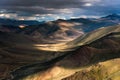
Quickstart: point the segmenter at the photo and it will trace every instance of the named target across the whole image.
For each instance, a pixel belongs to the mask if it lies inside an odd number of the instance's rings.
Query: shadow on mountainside
[[[2,37],[0,40],[1,45],[0,48],[0,70],[1,78],[7,77],[9,80],[9,76],[11,80],[22,80],[20,79],[27,80],[45,80],[50,79],[57,80],[59,76],[61,80],[63,78],[69,76],[82,68],[87,67],[94,64],[112,59],[119,58],[120,58],[120,34],[118,29],[117,32],[114,32],[106,35],[96,40],[91,42],[91,43],[80,46],[76,46],[75,49],[76,50],[70,51],[61,52],[49,51],[42,51],[34,47],[35,42],[32,41],[24,36],[12,34],[4,33],[1,34],[0,37]]]

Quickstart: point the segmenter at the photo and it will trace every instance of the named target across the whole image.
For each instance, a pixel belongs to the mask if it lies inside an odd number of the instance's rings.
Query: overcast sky
[[[0,17],[10,17],[28,19],[37,19],[35,18],[42,20],[52,20],[61,18],[64,19],[79,17],[85,17],[83,18],[90,17],[97,17],[114,13],[120,13],[120,0],[0,0]]]

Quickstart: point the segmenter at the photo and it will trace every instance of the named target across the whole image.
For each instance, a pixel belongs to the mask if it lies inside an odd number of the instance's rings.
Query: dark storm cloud
[[[24,12],[36,14],[55,14],[56,12],[52,10],[43,9],[38,7],[33,7],[35,6],[31,7],[19,6],[13,6],[15,7],[11,6],[5,6],[4,8],[0,8],[2,9],[11,10],[8,12],[13,12],[11,11],[16,12]]]
[[[0,9],[2,13],[2,10],[6,10],[6,12],[13,13],[17,12],[19,16],[30,16],[38,14],[41,15],[53,14],[51,15],[50,16],[58,15],[57,16],[61,15],[65,17],[68,16],[74,16],[87,15],[91,16],[90,15],[96,16],[108,14],[115,13],[120,13],[120,0],[0,0]]]
[[[118,5],[120,5],[120,1],[118,0],[103,0],[105,1],[101,0],[0,0],[0,9],[4,9],[16,11],[30,12],[32,13],[47,14],[51,13],[52,14],[56,14],[57,12],[56,8],[57,9],[61,9],[68,8],[66,9],[75,8],[79,8],[86,9],[94,11],[103,11],[107,12],[108,11],[109,13],[110,9],[109,11],[110,6],[108,5],[113,4],[111,7],[113,7],[117,4]],[[52,8],[51,10],[49,9],[48,11],[48,8]],[[88,6],[90,7],[85,7]],[[107,8],[108,6],[108,10]],[[91,3],[93,4],[90,4]]]
[[[22,6],[26,7],[33,6],[39,6],[47,8],[62,8],[73,7],[71,8],[75,7],[82,6],[83,3],[85,3],[84,0],[1,0],[1,1],[0,5],[3,6]]]
[[[53,14],[58,12],[54,9],[72,8],[79,8],[83,7],[83,4],[86,3],[85,0],[1,0],[0,3],[0,9],[4,9],[16,11],[23,11],[36,13],[43,14],[48,14],[50,13]],[[55,10],[48,10],[48,8],[51,8]]]

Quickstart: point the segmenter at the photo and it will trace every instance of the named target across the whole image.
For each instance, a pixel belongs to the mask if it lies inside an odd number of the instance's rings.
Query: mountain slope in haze
[[[112,14],[104,17],[102,17],[102,19],[109,20],[113,20],[120,21],[120,15],[116,14]]]
[[[72,40],[77,37],[83,34],[84,34],[82,30],[80,31],[76,29],[75,29],[72,27],[76,24],[72,23],[65,22],[61,21],[63,22],[54,21],[50,21],[52,22],[47,22],[43,24],[37,25],[27,25],[29,26],[23,25],[18,26],[8,25],[2,25],[0,28],[1,31],[6,32],[12,32],[18,34],[22,34],[26,35],[30,37],[34,40],[38,42],[49,43],[49,42],[51,43],[68,41]],[[20,27],[23,26],[22,28]]]
[[[81,25],[75,26],[76,29],[80,29],[80,28],[85,32],[89,32],[101,27],[105,27],[109,26],[118,25],[120,22],[120,15],[114,14],[112,14],[110,15],[96,19],[85,19],[83,18],[71,19],[67,21],[72,22],[76,22],[80,24]]]
[[[42,23],[45,23],[43,22],[39,22],[35,20],[20,20],[10,19],[4,18],[0,18],[0,25],[11,25],[18,26],[23,24],[26,25],[38,25]]]
[[[19,34],[23,34],[28,36],[32,38],[34,40],[40,43],[50,43],[63,42],[67,42],[72,40],[84,34],[99,28],[104,27],[115,25],[119,24],[120,20],[120,18],[119,20],[120,15],[114,14],[109,15],[104,17],[102,17],[98,19],[92,19],[78,18],[66,20],[59,19],[54,21],[44,22],[40,22],[42,23],[35,21],[23,21],[7,19],[0,20],[0,24],[1,22],[2,24],[0,27],[0,31],[7,32],[11,32]],[[12,24],[7,24],[7,23],[11,23]]]

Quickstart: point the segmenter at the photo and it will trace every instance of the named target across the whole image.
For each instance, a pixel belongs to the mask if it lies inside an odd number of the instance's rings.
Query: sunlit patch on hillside
[[[26,25],[19,25],[19,29],[20,28],[22,29],[26,27]]]

